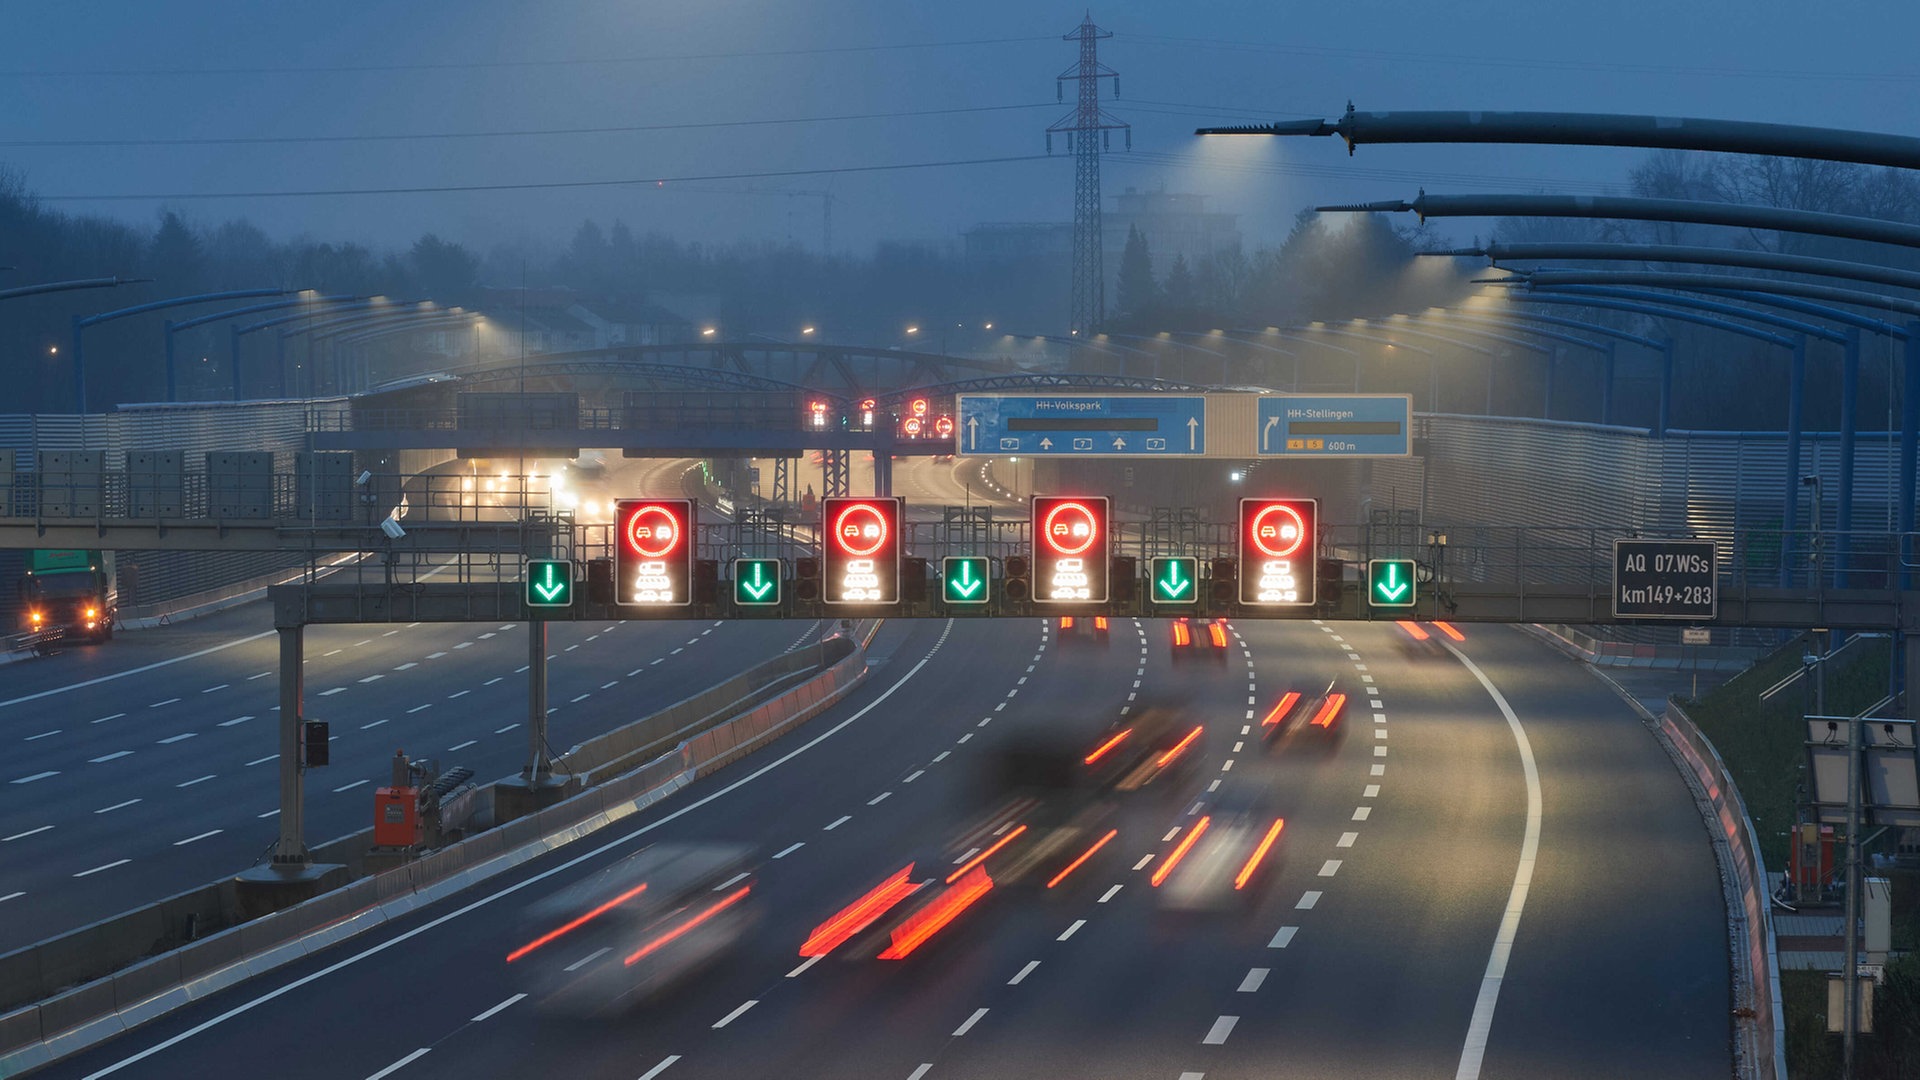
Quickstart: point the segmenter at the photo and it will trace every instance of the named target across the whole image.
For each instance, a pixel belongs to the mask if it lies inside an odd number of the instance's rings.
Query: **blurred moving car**
[[[1082,761],[1093,778],[1104,788],[1125,794],[1150,787],[1176,796],[1183,795],[1193,780],[1203,751],[1204,725],[1189,720],[1178,708],[1148,705],[1130,718],[1109,728]]]
[[[758,913],[752,899],[754,849],[746,845],[672,843],[649,846],[589,878],[540,899],[527,909],[528,921],[541,932],[507,954],[507,960],[542,1007],[582,1015],[615,1015],[660,995],[724,956],[749,931]]]
[[[1261,720],[1261,737],[1270,748],[1278,749],[1290,745],[1315,743],[1324,745],[1336,742],[1344,735],[1344,718],[1348,695],[1335,689],[1338,680],[1330,682],[1319,694],[1304,694],[1298,691],[1288,691]]]
[[[1230,637],[1225,619],[1180,617],[1172,623],[1170,643],[1172,660],[1177,663],[1188,659],[1204,657],[1222,663],[1226,660]]]
[[[1169,911],[1216,912],[1256,906],[1281,865],[1285,819],[1271,814],[1263,790],[1252,785],[1226,788],[1205,814],[1187,824],[1154,864],[1149,880],[1159,906]]]
[[[1071,640],[1087,640],[1103,644],[1109,643],[1110,635],[1110,619],[1106,616],[1060,616],[1058,622],[1059,640],[1063,644]]]

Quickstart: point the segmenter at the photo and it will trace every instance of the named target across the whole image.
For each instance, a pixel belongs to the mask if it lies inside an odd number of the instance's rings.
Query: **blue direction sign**
[[[1259,397],[1257,404],[1258,455],[1265,456],[1330,457],[1378,456],[1405,456],[1411,453],[1411,399],[1410,395],[1270,396]]]
[[[957,452],[965,454],[1023,454],[1037,456],[1199,456],[1206,452],[1205,396],[1156,394],[1102,396],[965,394],[959,396],[955,429]]]

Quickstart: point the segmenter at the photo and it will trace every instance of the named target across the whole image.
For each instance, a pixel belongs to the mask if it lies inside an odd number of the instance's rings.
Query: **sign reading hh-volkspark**
[[[1024,454],[1038,456],[1199,456],[1206,453],[1205,397],[1201,395],[1145,394],[1108,396],[963,394],[958,397],[958,421],[953,430],[959,454]]]
[[[1615,618],[1674,619],[1693,621],[1710,621],[1717,617],[1717,560],[1715,543],[1709,540],[1681,540],[1617,539],[1614,544],[1613,614]]]

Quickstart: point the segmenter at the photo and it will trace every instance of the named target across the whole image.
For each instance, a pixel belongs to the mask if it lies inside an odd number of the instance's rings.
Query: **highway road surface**
[[[471,1077],[992,1077],[1697,1077],[1730,1072],[1727,941],[1717,875],[1703,825],[1677,772],[1612,690],[1521,631],[1491,627],[1417,643],[1395,624],[1236,623],[1222,658],[1172,662],[1168,623],[1120,619],[1104,645],[1039,621],[889,621],[874,644],[872,674],[849,698],[768,749],[613,827],[297,964],[225,991],[49,1069],[46,1076]],[[1057,889],[993,887],[903,960],[881,960],[852,943],[813,961],[798,954],[812,930],[892,873],[953,841],[981,811],[981,767],[1008,742],[1044,733],[1089,741],[1160,708],[1203,728],[1183,788],[1136,792],[1117,821],[1116,839]],[[614,1019],[555,1014],[505,956],[550,928],[531,906],[651,844],[725,841],[754,848],[753,929],[716,965]],[[1285,819],[1269,877],[1249,903],[1210,913],[1167,909],[1185,865],[1152,884],[1197,827],[1252,798]],[[1265,752],[1261,721],[1289,690],[1315,694],[1331,683],[1347,696],[1343,737],[1324,752]],[[672,642],[631,623],[578,648],[650,656]],[[722,634],[800,633],[805,624],[724,628],[682,626],[679,648],[716,655]],[[471,680],[514,661],[510,642],[474,641]],[[448,646],[418,627],[385,658],[391,667]],[[138,682],[117,707],[130,714],[159,696]],[[456,687],[432,683],[434,713]]]

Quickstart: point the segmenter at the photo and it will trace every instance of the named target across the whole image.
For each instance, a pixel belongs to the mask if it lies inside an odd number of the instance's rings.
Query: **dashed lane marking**
[[[166,738],[158,741],[158,744],[163,745],[174,744],[197,736],[197,732],[188,732]]]
[[[1076,932],[1086,924],[1086,919],[1077,919],[1067,929],[1056,938],[1057,941],[1062,942],[1066,941],[1072,937]]]
[[[123,712],[119,712],[91,721],[94,725],[125,717],[127,714]]]
[[[1296,906],[1296,910],[1310,910],[1314,908],[1323,895],[1321,891],[1306,891]]]
[[[724,1028],[744,1014],[758,1003],[758,999],[749,999],[723,1017],[712,1025],[713,1030]]]
[[[446,752],[456,752],[473,746],[477,744],[477,740],[468,740],[454,746],[448,747]]]
[[[75,878],[82,878],[130,863],[132,859],[123,858],[71,875]]]
[[[89,763],[102,763],[118,759],[126,756],[130,756],[134,752],[130,750],[123,750],[104,755],[95,758],[89,759]]]
[[[1326,860],[1318,872],[1318,876],[1323,877],[1331,877],[1336,875],[1339,869],[1342,864],[1342,860]]]
[[[1357,840],[1359,833],[1350,831],[1342,834],[1336,843],[1336,847],[1343,848],[1351,848]]]
[[[1112,886],[1101,896],[1097,902],[1104,904],[1109,902],[1124,887],[1120,884],[1116,884]]]
[[[176,784],[176,788],[184,788],[196,785],[216,778],[216,774],[207,774],[197,778]]]
[[[977,1010],[953,1032],[953,1037],[959,1037],[964,1035],[974,1027],[989,1012],[988,1008],[982,1007]]]
[[[1270,968],[1251,968],[1241,983],[1237,988],[1237,992],[1246,993],[1257,992],[1270,973]]]
[[[59,775],[59,771],[45,771],[15,779],[11,783],[17,785],[29,783]]]
[[[188,838],[174,842],[173,846],[182,846],[223,833],[224,829],[214,829]]]
[[[1270,940],[1267,947],[1276,949],[1288,947],[1298,930],[1297,926],[1281,926]]]
[[[1039,960],[1033,960],[1024,965],[1017,974],[1016,974],[1008,981],[1008,985],[1018,985],[1041,964]]]
[[[431,1047],[423,1047],[415,1050],[382,1069],[370,1075],[366,1080],[381,1080],[430,1052]]]
[[[1355,809],[1352,816],[1352,820],[1357,821],[1367,821],[1370,817],[1372,807],[1366,806],[1362,806]]]
[[[333,789],[333,793],[342,793],[369,784],[370,780],[364,778]]]
[[[0,839],[0,842],[9,842],[18,840],[51,830],[56,826],[48,824],[9,836]]]
[[[791,854],[804,846],[804,842],[797,842],[790,845],[771,857],[774,859],[781,859]]]
[[[1239,1017],[1223,1015],[1218,1017],[1202,1040],[1202,1045],[1220,1045],[1225,1043],[1238,1021]]]
[[[851,819],[851,815],[843,815],[823,828],[823,831],[833,831]]]
[[[654,1080],[680,1059],[680,1055],[669,1055],[659,1063],[638,1078],[638,1080]]]
[[[526,993],[516,993],[497,1004],[472,1017],[470,1021],[475,1023],[483,1021],[501,1012],[527,997]]]
[[[821,953],[806,960],[786,974],[785,978],[796,978],[805,972],[822,959],[827,954]]]

